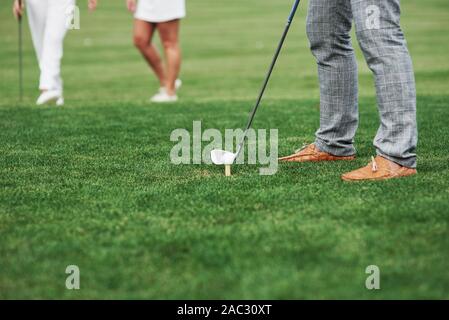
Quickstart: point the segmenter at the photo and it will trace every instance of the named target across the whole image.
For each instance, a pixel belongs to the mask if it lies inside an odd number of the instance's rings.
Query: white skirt
[[[135,13],[135,18],[140,20],[157,23],[160,22],[165,22],[178,19],[184,18],[186,15],[185,0],[139,0],[137,5],[137,9]]]

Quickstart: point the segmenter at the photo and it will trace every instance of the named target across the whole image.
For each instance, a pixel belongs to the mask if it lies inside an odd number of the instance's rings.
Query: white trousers
[[[27,14],[33,42],[39,64],[40,72],[40,77],[39,90],[58,90],[62,91],[62,81],[60,73],[63,53],[63,41],[68,29],[67,22],[67,9],[75,4],[75,0],[26,0]]]

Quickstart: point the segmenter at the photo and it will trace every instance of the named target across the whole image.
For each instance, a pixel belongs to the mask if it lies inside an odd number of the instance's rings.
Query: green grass
[[[312,164],[282,164],[275,176],[259,176],[257,166],[236,166],[233,178],[224,178],[222,168],[204,165],[172,165],[169,159],[171,131],[176,128],[192,129],[192,120],[203,120],[203,128],[238,128],[243,125],[278,40],[291,0],[230,0],[225,3],[193,0],[189,3],[189,17],[183,23],[183,48],[184,54],[182,102],[171,106],[152,106],[145,101],[158,86],[130,42],[131,18],[124,10],[122,2],[102,1],[98,13],[87,15],[84,1],[79,1],[82,12],[81,30],[71,32],[67,38],[63,70],[67,103],[64,108],[34,107],[38,71],[27,30],[25,64],[26,100],[17,104],[16,24],[10,17],[10,8],[3,6],[0,10],[0,76],[0,298],[258,298],[360,298],[364,299],[449,298],[449,159],[446,139],[449,135],[449,59],[449,5],[446,0],[403,1],[403,23],[415,64],[418,87],[418,113],[420,133],[418,176],[394,181],[352,184],[340,182],[339,174],[366,164],[374,153],[372,142],[378,123],[372,78],[359,51],[361,90],[361,122],[357,137],[358,158],[355,162]],[[309,52],[304,30],[305,8],[303,4],[273,78],[265,101],[255,121],[255,128],[279,128],[280,154],[285,154],[306,142],[310,142],[318,125],[318,88],[315,63]],[[81,291],[65,290],[65,267],[74,263],[81,268]],[[373,263],[381,268],[381,291],[365,290],[365,268]]]

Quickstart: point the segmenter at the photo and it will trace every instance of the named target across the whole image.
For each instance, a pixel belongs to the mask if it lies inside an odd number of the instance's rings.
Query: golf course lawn
[[[70,31],[66,39],[63,69],[66,105],[62,107],[36,107],[38,69],[27,25],[24,29],[24,101],[18,102],[17,24],[11,16],[9,4],[0,7],[0,298],[53,299],[105,298],[122,299],[241,299],[389,299],[426,298],[449,299],[449,2],[445,0],[402,0],[403,26],[415,66],[418,92],[419,150],[418,176],[385,182],[343,183],[339,175],[367,164],[375,153],[372,142],[379,123],[372,77],[354,40],[360,67],[360,123],[356,141],[358,157],[355,161],[313,164],[280,164],[275,176],[259,176],[259,165],[234,165],[232,178],[225,178],[223,168],[211,165],[175,165],[170,162],[171,132],[178,127],[192,131],[192,121],[202,121],[202,128],[232,129],[244,126],[285,23],[292,0],[228,0],[224,2],[205,0],[188,0],[188,18],[183,21],[182,42],[184,57],[180,103],[161,106],[147,103],[159,86],[131,42],[132,17],[126,12],[123,1],[101,1],[97,12],[88,15],[85,0],[79,0],[82,29]],[[303,2],[254,123],[256,129],[279,129],[279,155],[287,154],[313,139],[319,123],[319,96],[316,67],[304,33],[307,2]],[[66,290],[66,266],[75,264],[80,268],[81,290]],[[371,264],[381,268],[380,290],[365,289],[366,269]]]

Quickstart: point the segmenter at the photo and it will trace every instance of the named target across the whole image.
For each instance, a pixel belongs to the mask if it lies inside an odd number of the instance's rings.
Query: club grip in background
[[[19,8],[23,7],[22,6],[23,0],[18,0]],[[18,17],[19,22],[21,22],[22,18],[22,14],[21,13]]]

